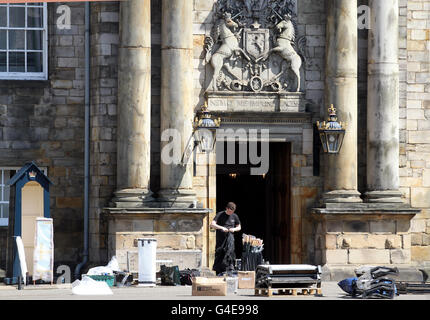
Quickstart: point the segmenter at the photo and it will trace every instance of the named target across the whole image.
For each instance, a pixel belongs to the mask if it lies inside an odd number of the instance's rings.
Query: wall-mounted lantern
[[[212,117],[207,107],[207,103],[205,101],[205,105],[201,107],[200,115],[197,115],[193,124],[194,128],[195,140],[198,145],[203,153],[210,153],[214,148],[216,137],[216,131],[220,126],[220,118],[216,119],[212,119]]]
[[[334,108],[332,104],[328,110],[329,114],[327,121],[320,122],[318,121],[316,122],[324,152],[326,153],[337,154],[341,148],[345,133],[347,124],[337,121],[336,109]]]

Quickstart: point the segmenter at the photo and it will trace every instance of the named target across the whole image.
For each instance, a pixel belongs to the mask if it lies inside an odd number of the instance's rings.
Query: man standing
[[[210,226],[216,230],[216,238],[215,259],[213,269],[217,275],[224,272],[233,270],[235,259],[235,246],[233,233],[241,230],[241,226],[239,218],[235,212],[236,206],[233,202],[229,202],[226,207],[225,211],[218,212],[212,221]]]

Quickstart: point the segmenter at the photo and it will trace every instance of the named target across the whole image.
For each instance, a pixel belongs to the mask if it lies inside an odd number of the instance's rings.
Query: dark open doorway
[[[217,164],[217,204],[218,211],[224,210],[227,202],[232,201],[238,206],[236,212],[239,216],[243,230],[235,235],[236,251],[237,258],[241,258],[242,248],[242,233],[253,235],[264,240],[263,258],[271,263],[282,264],[290,263],[290,219],[291,215],[290,208],[291,147],[291,143],[270,143],[269,152],[270,160],[267,174],[251,175],[251,163],[241,164],[237,161],[233,164],[227,164],[227,160],[221,164]],[[238,143],[236,143],[236,159],[238,156]]]

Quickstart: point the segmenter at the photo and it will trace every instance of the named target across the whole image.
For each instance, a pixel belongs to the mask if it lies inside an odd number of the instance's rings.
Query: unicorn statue
[[[296,44],[295,41],[295,28],[291,18],[291,14],[286,14],[283,19],[275,27],[279,34],[276,40],[277,46],[270,50],[262,57],[256,61],[265,60],[269,57],[272,52],[276,53],[283,59],[290,64],[291,69],[295,75],[297,80],[297,87],[296,92],[300,92],[300,70],[302,63],[302,57],[298,54],[294,48]],[[281,73],[283,72],[281,69]]]
[[[234,75],[230,66],[224,60],[229,59],[234,55],[242,54],[249,62],[250,60],[249,56],[239,47],[239,41],[238,39],[231,29],[238,28],[238,24],[233,19],[230,13],[223,13],[223,17],[216,22],[210,36],[206,38],[205,48],[206,52],[205,63],[210,63],[214,70],[213,77],[208,88],[212,88],[216,91],[218,87],[217,79],[222,75],[220,73],[223,66],[236,80],[241,81],[238,77]],[[214,50],[214,45],[218,40],[222,41],[220,47],[216,50]]]

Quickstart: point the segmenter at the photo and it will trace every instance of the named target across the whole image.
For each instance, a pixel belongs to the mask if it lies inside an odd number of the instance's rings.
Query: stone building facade
[[[238,210],[244,232],[262,237],[267,243],[267,259],[276,263],[312,263],[325,265],[329,273],[339,267],[375,264],[427,267],[430,262],[430,30],[430,2],[426,0],[373,0],[219,1],[197,0],[131,0],[91,2],[90,32],[91,36],[89,251],[90,265],[100,265],[116,254],[122,267],[135,268],[138,237],[156,237],[158,246],[158,258],[171,260],[182,267],[212,267],[215,241],[209,223],[216,212],[221,210],[232,177],[250,175],[239,166],[218,164],[221,142],[209,156],[195,148],[188,163],[182,166],[163,163],[163,149],[170,145],[163,135],[166,129],[177,129],[181,136],[181,155],[185,154],[193,132],[192,122],[206,101],[212,115],[222,118],[220,129],[235,132],[268,129],[273,171],[259,175],[267,182],[251,196],[253,187],[242,180],[241,191],[256,208],[263,203],[268,209],[263,213]],[[48,3],[47,7],[48,59],[47,80],[0,80],[0,167],[19,167],[32,160],[45,170],[54,184],[51,191],[51,213],[54,220],[55,264],[75,267],[82,259],[84,239],[84,199],[85,43],[85,11],[82,3]],[[284,13],[292,13],[297,46],[293,49],[300,57],[300,82],[296,81],[288,63],[278,81],[272,77],[282,71],[282,55],[270,53],[264,71],[251,71],[251,67],[259,67],[258,55],[247,60],[243,53],[224,61],[219,88],[214,86],[214,65],[207,61],[208,39],[226,12],[241,30],[239,46],[249,58],[252,49],[245,44],[248,34],[265,28],[271,37],[265,38],[265,53],[280,44],[275,24],[285,19]],[[339,155],[324,155],[314,123],[326,119],[329,104],[334,104],[340,120],[348,123],[345,139]],[[70,6],[71,29],[58,29],[59,5]],[[271,87],[260,89],[244,84],[251,78],[256,82],[271,80]],[[264,229],[258,234],[258,222],[264,220]],[[5,263],[5,253],[2,249],[0,263]],[[225,70],[228,64],[237,79]],[[7,228],[3,225],[1,235],[5,238]],[[213,49],[223,44],[220,39]],[[289,84],[280,90],[277,85]]]

